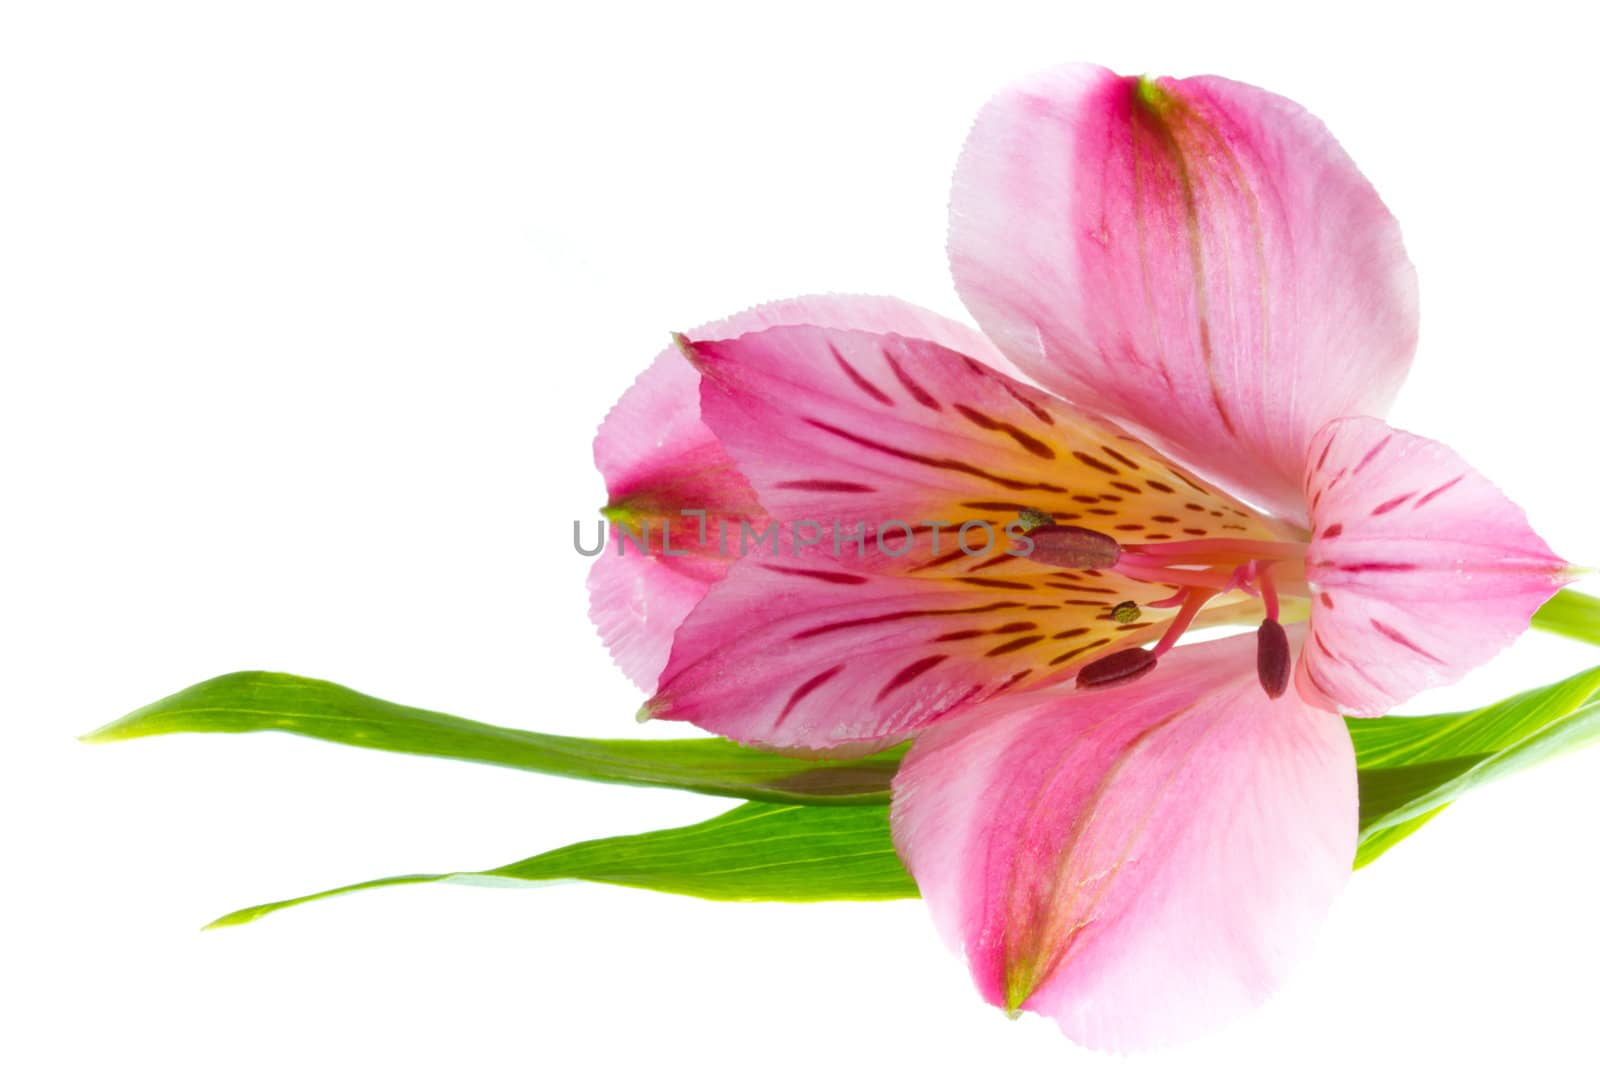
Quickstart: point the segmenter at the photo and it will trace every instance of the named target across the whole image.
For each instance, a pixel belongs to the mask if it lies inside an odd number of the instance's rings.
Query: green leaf
[[[1600,645],[1600,598],[1563,589],[1544,604],[1532,618],[1532,627],[1587,643]]]
[[[1465,792],[1498,777],[1587,744],[1600,737],[1600,667],[1553,684],[1525,692],[1475,711],[1441,715],[1348,720],[1360,770],[1361,842],[1355,866],[1364,866]]]
[[[381,701],[328,682],[254,671],[215,678],[152,704],[90,735],[86,740],[105,741],[173,733],[277,730],[378,749],[469,760],[590,780],[680,788],[755,800],[696,826],[581,843],[489,871],[393,877],[238,912],[217,921],[222,925],[244,922],[290,904],[374,886],[444,881],[527,882],[572,877],[726,900],[860,900],[913,896],[916,889],[894,855],[887,822],[888,786],[904,749],[857,760],[806,761],[746,748],[718,739],[679,741],[586,740],[507,729]],[[1355,866],[1362,867],[1429,821],[1462,793],[1487,781],[1591,742],[1600,734],[1600,667],[1467,713],[1348,721],[1360,776],[1360,842]],[[1587,626],[1584,602],[1563,604],[1559,625],[1576,634]]]
[[[749,802],[707,821],[692,826],[578,843],[486,871],[389,877],[244,909],[216,919],[210,927],[239,925],[294,905],[369,888],[445,881],[478,884],[524,884],[560,879],[579,879],[721,900],[764,901],[880,900],[916,897],[916,886],[899,861],[890,842],[887,806],[798,806]]]
[[[750,803],[695,826],[580,843],[488,871],[387,878],[246,909],[216,920],[215,926],[239,924],[291,905],[367,888],[424,882],[523,883],[573,877],[722,900],[812,901],[893,899],[916,896],[916,887],[894,854],[885,806],[831,806]],[[1600,734],[1600,667],[1468,713],[1349,721],[1361,783],[1360,839],[1355,866],[1362,867],[1429,821],[1462,793],[1493,778],[1588,743]]]
[[[240,672],[205,681],[138,710],[84,737],[86,741],[101,742],[187,732],[242,732],[275,730],[366,748],[481,762],[541,773],[612,783],[678,788],[716,795],[783,803],[840,804],[882,804],[888,801],[888,788],[904,748],[856,760],[806,760],[760,751],[718,738],[682,740],[599,740],[558,736],[505,728],[380,700],[332,683],[271,672]]]

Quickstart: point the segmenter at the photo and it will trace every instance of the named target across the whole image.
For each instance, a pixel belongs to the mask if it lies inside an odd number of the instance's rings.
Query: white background
[[[588,453],[594,425],[668,333],[766,299],[819,290],[889,292],[959,315],[943,254],[947,178],[972,116],[990,92],[1043,64],[1086,58],[1130,72],[1223,73],[1297,98],[1328,121],[1400,217],[1424,287],[1422,349],[1394,421],[1453,443],[1523,503],[1558,552],[1600,562],[1594,459],[1596,241],[1593,34],[1568,7],[1109,3],[778,5],[8,4],[0,30],[3,551],[0,1058],[12,1063],[814,1063],[1088,1061],[1043,1019],[1012,1023],[979,1001],[917,904],[732,905],[575,884],[520,892],[432,886],[359,895],[204,936],[199,925],[230,908],[376,875],[490,866],[580,838],[695,821],[727,806],[712,798],[593,785],[266,736],[168,738],[91,749],[73,736],[159,696],[224,671],[262,666],[328,678],[399,701],[544,731],[636,736],[634,693],[592,635],[569,523],[604,502]],[[1597,750],[1474,795],[1352,881],[1314,954],[1265,1010],[1158,1063],[1594,1061]],[[1466,707],[1589,665],[1596,652],[1535,635],[1461,686],[1418,702],[1419,711]]]

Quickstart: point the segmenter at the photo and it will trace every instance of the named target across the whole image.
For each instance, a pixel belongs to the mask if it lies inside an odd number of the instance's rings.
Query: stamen
[[[1023,509],[1019,514],[1016,523],[1024,532],[1030,532],[1036,529],[1051,525],[1054,521],[1049,514],[1037,508],[1029,507]]]
[[[1119,651],[1088,664],[1077,674],[1077,687],[1082,688],[1097,688],[1130,681],[1143,675],[1154,669],[1157,663],[1156,654],[1138,647]]]
[[[1203,586],[1218,592],[1228,591],[1237,584],[1231,575],[1224,575],[1208,570],[1182,569],[1177,567],[1151,566],[1138,562],[1131,555],[1124,555],[1111,569],[1128,577],[1155,584],[1169,584],[1187,587]]]
[[[1257,669],[1261,686],[1271,699],[1276,699],[1283,695],[1288,686],[1292,663],[1288,638],[1283,626],[1272,617],[1263,622],[1258,630]]]
[[[1269,562],[1260,566],[1257,571],[1257,577],[1264,609],[1267,620],[1276,624],[1279,614],[1279,604],[1276,585],[1271,573],[1271,566]]]
[[[1082,527],[1065,525],[1049,525],[1030,530],[1029,536],[1035,544],[1030,558],[1047,565],[1070,569],[1109,569],[1116,565],[1122,553],[1121,547],[1115,539],[1099,532]]]
[[[1152,651],[1152,655],[1158,657],[1173,647],[1179,638],[1192,622],[1205,602],[1209,600],[1213,594],[1203,589],[1190,589],[1186,593],[1182,606],[1176,616],[1172,619],[1162,637]]]
[[[1294,663],[1286,632],[1279,622],[1279,592],[1273,572],[1274,565],[1303,558],[1306,546],[1295,542],[1218,538],[1178,542],[1119,544],[1108,536],[1081,527],[1052,525],[1033,530],[1037,559],[1066,567],[1106,569],[1139,581],[1176,588],[1172,595],[1146,602],[1149,608],[1178,608],[1158,642],[1151,649],[1127,648],[1088,664],[1078,672],[1078,687],[1097,687],[1131,680],[1153,670],[1160,657],[1172,649],[1211,598],[1238,590],[1261,599],[1265,618],[1258,631],[1257,670],[1262,689],[1274,700],[1286,692]],[[1139,604],[1125,600],[1111,609],[1109,617],[1123,624],[1139,619]]]

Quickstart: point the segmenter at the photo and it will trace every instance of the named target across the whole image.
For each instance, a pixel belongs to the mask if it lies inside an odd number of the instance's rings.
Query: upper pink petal
[[[1002,350],[1042,385],[1125,424],[1234,491],[1294,520],[1305,517],[1298,493],[1301,461],[1315,431],[1335,416],[1383,413],[1407,371],[1417,332],[1415,281],[1396,223],[1366,180],[1320,122],[1288,99],[1217,77],[1143,80],[1080,64],[1044,72],[1001,93],[981,113],[957,168],[951,207],[950,257],[957,286],[971,313]]]
[[[1298,667],[1297,684],[1305,699],[1352,714],[1380,714],[1426,688],[1455,681],[1505,647],[1526,628],[1534,611],[1569,579],[1565,564],[1529,526],[1523,511],[1453,451],[1438,442],[1396,430],[1375,418],[1350,418],[1331,423],[1313,441],[1304,481],[1315,524],[1306,562],[1306,578],[1314,595],[1311,633]]]
[[[702,416],[752,485],[766,514],[786,522],[819,522],[826,531],[863,529],[869,552],[845,551],[845,561],[867,569],[916,567],[919,573],[935,554],[928,522],[947,523],[942,552],[952,554],[956,530],[964,523],[987,523],[998,532],[1028,508],[1133,544],[1209,537],[1273,539],[1280,529],[1106,422],[939,343],[892,334],[795,326],[774,328],[725,342],[694,343],[692,355],[702,372]],[[876,548],[875,533],[904,537],[907,525],[918,540],[895,558]],[[959,551],[936,574],[962,566]],[[1013,567],[988,574],[1005,578]]]
[[[1072,1039],[1091,1046],[1126,1051],[1179,1041],[1214,1028],[1258,1002],[1276,986],[1310,939],[1350,871],[1358,830],[1353,748],[1342,722],[1289,698],[1270,701],[1256,679],[1253,635],[1177,648],[1151,674],[1116,688],[1010,696],[932,729],[918,739],[896,778],[891,819],[896,844],[948,942],[963,947],[979,989],[990,1002],[1051,1015]]]
[[[762,514],[752,490],[700,417],[698,374],[675,347],[669,347],[640,375],[603,421],[594,443],[594,459],[606,482],[609,511],[617,521],[649,524],[649,555],[628,557],[615,528],[604,558],[596,561],[589,580],[591,617],[620,667],[641,688],[652,689],[665,663],[673,632],[710,585],[725,573],[731,561],[720,556],[714,540],[699,541],[699,517],[680,515],[682,509],[704,509],[709,527]],[[821,295],[769,303],[688,331],[693,340],[721,340],[774,326],[807,323],[841,328],[889,331],[958,346],[993,366],[1005,361],[983,336],[969,327],[895,298],[852,295]],[[672,548],[688,550],[688,559],[662,555],[662,519],[671,523]]]

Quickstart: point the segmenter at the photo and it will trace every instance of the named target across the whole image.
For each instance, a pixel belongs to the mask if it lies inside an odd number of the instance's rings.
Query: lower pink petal
[[[935,578],[862,572],[820,553],[769,555],[763,551],[743,559],[702,599],[677,631],[659,691],[645,707],[653,717],[688,721],[734,740],[771,747],[816,749],[898,739],[995,694],[1062,680],[1095,657],[1146,638],[1143,629],[1063,612],[1059,588],[999,580],[976,585]]]
[[[1306,577],[1314,595],[1311,634],[1298,668],[1297,683],[1303,698],[1329,708],[1357,714],[1380,714],[1427,688],[1452,682],[1499,652],[1526,628],[1533,612],[1568,580],[1566,565],[1529,526],[1523,511],[1445,445],[1401,431],[1373,418],[1349,418],[1330,423],[1313,441],[1305,480],[1315,528],[1306,563]]]
[[[626,392],[603,421],[594,443],[595,462],[605,479],[611,519],[629,526],[648,545],[649,559],[618,557],[618,551],[634,552],[614,532],[604,560],[597,560],[590,579],[591,617],[617,662],[641,688],[652,688],[666,659],[673,631],[709,586],[725,572],[730,561],[720,557],[716,537],[698,541],[699,518],[680,514],[681,509],[703,509],[710,528],[762,515],[754,493],[700,417],[699,374],[673,345],[662,352]],[[708,341],[729,339],[775,326],[807,324],[895,333],[957,347],[989,365],[1004,366],[1004,360],[982,334],[966,326],[894,298],[851,295],[823,295],[773,302],[688,331],[690,339]],[[667,558],[662,555],[662,519],[669,521],[673,549],[686,549],[699,559]]]
[[[949,943],[963,948],[979,988],[989,1002],[1052,1016],[1071,1038],[1089,1046],[1129,1051],[1182,1040],[1216,1027],[1266,997],[1306,946],[1350,871],[1357,835],[1356,777],[1352,747],[1343,723],[1293,699],[1267,699],[1255,675],[1256,638],[1247,636],[1177,648],[1150,674],[1115,688],[1009,696],[936,727],[919,737],[895,781],[892,822],[896,844]]]

